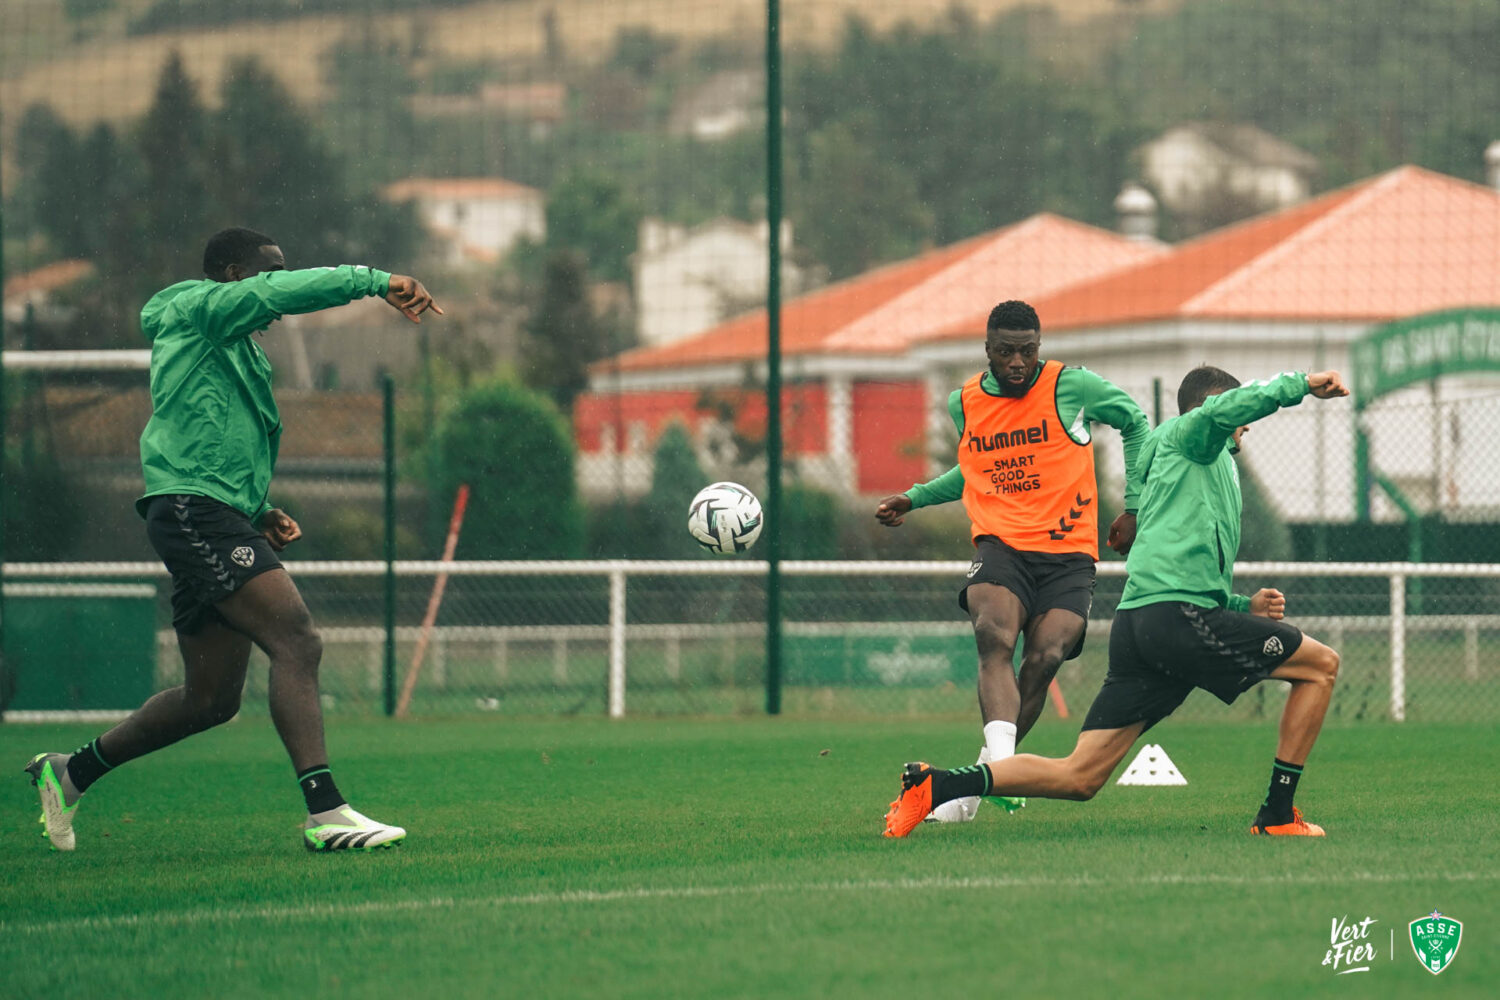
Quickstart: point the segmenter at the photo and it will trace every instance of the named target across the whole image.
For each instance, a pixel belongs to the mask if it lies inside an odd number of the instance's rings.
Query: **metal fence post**
[[[1406,601],[1405,596],[1406,574],[1393,571],[1390,580],[1390,647],[1391,691],[1390,713],[1394,721],[1405,721],[1405,661]]]
[[[383,403],[384,551],[385,566],[383,610],[385,635],[383,689],[385,715],[394,716],[396,705],[396,660],[395,617],[396,583],[395,567],[396,553],[396,499],[394,377],[387,373],[382,380]]]
[[[626,575],[624,569],[617,565],[611,568],[609,575],[609,665],[608,688],[608,713],[611,718],[622,718],[625,714],[626,650]]]
[[[767,0],[766,63],[766,118],[768,265],[767,317],[768,327],[767,375],[767,470],[766,541],[767,559],[766,712],[771,715],[780,714],[782,698],[782,636],[780,580],[782,491],[781,358],[780,328],[781,314],[781,260],[780,235],[782,216],[782,109],[779,10],[779,0]]]

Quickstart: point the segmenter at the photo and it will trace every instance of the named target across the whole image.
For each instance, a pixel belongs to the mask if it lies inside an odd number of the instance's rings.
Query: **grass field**
[[[1339,989],[1363,997],[1493,996],[1500,965],[1500,838],[1495,837],[1494,730],[1486,725],[1332,724],[1311,761],[1298,802],[1330,831],[1326,841],[1253,839],[1245,831],[1265,786],[1274,738],[1272,723],[1171,723],[1153,732],[1191,781],[1187,788],[1108,788],[1091,804],[1035,802],[1015,818],[987,805],[972,825],[921,829],[899,843],[878,836],[900,762],[919,756],[950,764],[972,761],[973,725],[959,721],[835,722],[802,720],[337,722],[330,733],[340,785],[362,809],[410,828],[407,845],[377,855],[309,856],[299,846],[300,799],[268,721],[251,717],[133,764],[102,780],[79,809],[77,852],[52,853],[37,833],[35,794],[18,769],[36,750],[73,748],[93,732],[87,727],[0,726],[0,756],[11,776],[0,785],[0,996],[19,997],[802,997],[924,995],[1059,997],[1285,996]],[[1405,925],[1435,908],[1465,923],[1461,951],[1439,978],[1417,967]],[[1371,971],[1343,978],[1322,965],[1334,918],[1373,919]],[[1075,732],[1067,723],[1047,723],[1031,740],[1039,753],[1066,750]]]

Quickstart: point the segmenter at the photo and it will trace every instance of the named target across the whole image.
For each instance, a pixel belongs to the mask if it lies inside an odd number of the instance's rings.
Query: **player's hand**
[[[1107,543],[1110,548],[1122,555],[1127,555],[1133,545],[1137,530],[1137,516],[1133,513],[1125,512],[1117,516],[1111,524],[1108,532]]]
[[[273,507],[263,515],[261,521],[263,534],[275,551],[280,552],[288,545],[302,538],[301,529],[297,522],[282,510]]]
[[[875,513],[876,519],[883,525],[889,527],[897,526],[903,523],[904,515],[912,511],[912,500],[905,494],[899,494],[886,497],[880,501]]]
[[[1285,596],[1279,591],[1267,588],[1257,591],[1250,599],[1250,614],[1277,620],[1284,618],[1286,602]]]
[[[418,280],[410,276],[393,274],[390,278],[388,291],[384,299],[413,322],[420,323],[420,315],[429,309],[441,316],[445,312],[436,304],[431,295]]]
[[[1310,373],[1307,377],[1310,393],[1316,397],[1322,399],[1349,396],[1349,391],[1343,382],[1339,373],[1335,371],[1325,371],[1316,373]]]

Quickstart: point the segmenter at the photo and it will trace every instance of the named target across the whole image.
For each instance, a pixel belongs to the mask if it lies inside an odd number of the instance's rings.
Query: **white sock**
[[[1014,723],[1006,721],[993,721],[984,725],[983,732],[991,761],[998,761],[1014,755],[1017,729]]]

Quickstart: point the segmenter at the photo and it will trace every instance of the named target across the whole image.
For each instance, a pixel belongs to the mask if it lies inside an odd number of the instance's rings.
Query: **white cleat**
[[[976,796],[970,796],[947,801],[935,808],[923,821],[929,823],[947,823],[968,822],[975,819],[982,798]],[[976,763],[983,764],[988,763],[990,759],[988,747],[984,745],[980,752]]]
[[[83,793],[72,791],[70,803],[68,799],[72,784],[66,780],[66,766],[71,754],[42,753],[35,756],[24,769],[31,777],[32,783],[37,787],[42,809],[41,822],[44,826],[44,836],[48,838],[53,849],[60,851],[72,851],[77,845],[71,820]]]
[[[405,838],[407,832],[402,828],[381,823],[364,816],[346,804],[335,809],[309,816],[303,828],[304,846],[311,851],[366,850],[395,847]]]

